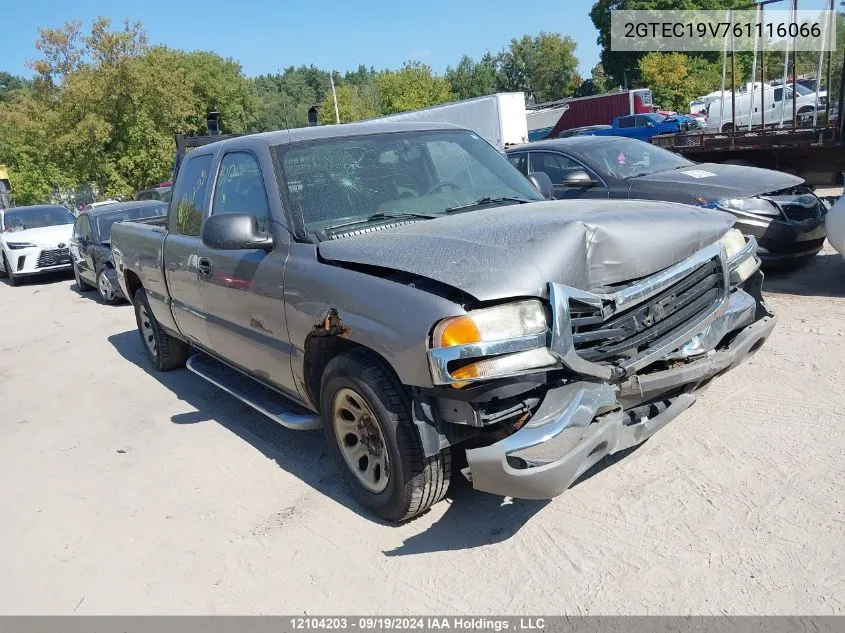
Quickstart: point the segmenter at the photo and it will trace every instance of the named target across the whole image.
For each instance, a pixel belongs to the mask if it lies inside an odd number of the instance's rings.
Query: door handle
[[[212,273],[212,260],[207,257],[201,257],[198,261],[198,269],[200,273],[203,277],[211,277]]]

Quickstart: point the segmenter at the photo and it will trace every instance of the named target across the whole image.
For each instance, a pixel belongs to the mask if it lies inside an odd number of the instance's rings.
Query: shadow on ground
[[[763,286],[764,293],[788,294],[801,296],[838,297],[845,297],[845,260],[840,254],[824,252],[798,265],[765,270],[766,277]]]
[[[20,277],[19,282],[19,287],[35,287],[37,292],[37,287],[50,285],[67,282],[69,279],[73,279],[73,274],[71,270],[63,271]],[[0,279],[0,283],[11,286],[8,276],[5,276]]]
[[[369,520],[388,526],[397,525],[379,519],[358,505],[351,496],[337,468],[327,453],[323,433],[314,431],[306,432],[287,429],[264,417],[233,397],[186,370],[159,372],[151,370],[137,332],[133,330],[110,336],[108,340],[122,357],[141,368],[178,397],[193,407],[195,411],[172,416],[171,421],[176,424],[218,423],[276,462],[283,469],[341,505]],[[447,501],[448,507],[442,517],[427,529],[406,539],[402,546],[384,554],[392,556],[473,548],[503,541],[511,537],[549,501],[504,500],[499,497],[475,491],[456,469]]]

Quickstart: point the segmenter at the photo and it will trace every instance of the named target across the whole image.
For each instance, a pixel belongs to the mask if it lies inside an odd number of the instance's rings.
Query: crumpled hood
[[[402,225],[322,242],[318,252],[324,260],[384,267],[433,279],[461,290],[481,301],[526,296],[544,297],[548,282],[557,282],[585,290],[595,290],[605,286],[646,276],[672,265],[719,239],[732,225],[736,218],[722,212],[665,202],[631,200],[560,200],[491,208]]]
[[[702,196],[712,202],[724,198],[753,196],[770,193],[800,185],[804,182],[801,178],[777,171],[759,168],[725,164],[703,163],[680,169],[665,171],[629,180],[631,184],[629,195],[632,199],[639,194],[649,194],[656,191],[666,192],[673,189],[677,194],[687,194],[692,204],[697,196]]]
[[[48,249],[56,249],[61,242],[65,247],[69,246],[72,234],[73,228],[72,224],[45,227],[35,228],[19,231],[7,231],[2,234],[5,242],[29,242],[37,246]]]

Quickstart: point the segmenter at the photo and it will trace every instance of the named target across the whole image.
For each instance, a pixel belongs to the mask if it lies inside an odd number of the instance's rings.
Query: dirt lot
[[[474,491],[463,480],[453,486],[449,499],[419,519],[395,528],[363,514],[347,494],[318,433],[286,431],[184,370],[157,375],[148,372],[129,306],[102,306],[92,294],[80,295],[67,277],[39,281],[16,288],[0,283],[0,505],[0,613],[551,613],[845,613],[845,458],[845,337],[845,261],[827,250],[804,269],[767,279],[768,295],[781,320],[768,344],[749,362],[716,382],[690,411],[635,451],[600,468],[553,502],[509,501]]]

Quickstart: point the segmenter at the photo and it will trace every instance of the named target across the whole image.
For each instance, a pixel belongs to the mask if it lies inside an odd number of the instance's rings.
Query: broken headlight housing
[[[725,251],[730,272],[731,283],[735,285],[741,283],[750,277],[759,267],[759,263],[755,255],[757,242],[752,239],[748,241],[739,229],[730,229],[719,241]]]
[[[547,348],[548,327],[545,306],[538,300],[529,300],[471,311],[466,314],[441,320],[433,330],[431,345],[428,354],[434,384],[450,384],[459,388],[471,381],[510,376],[542,369],[557,364],[557,359]]]

